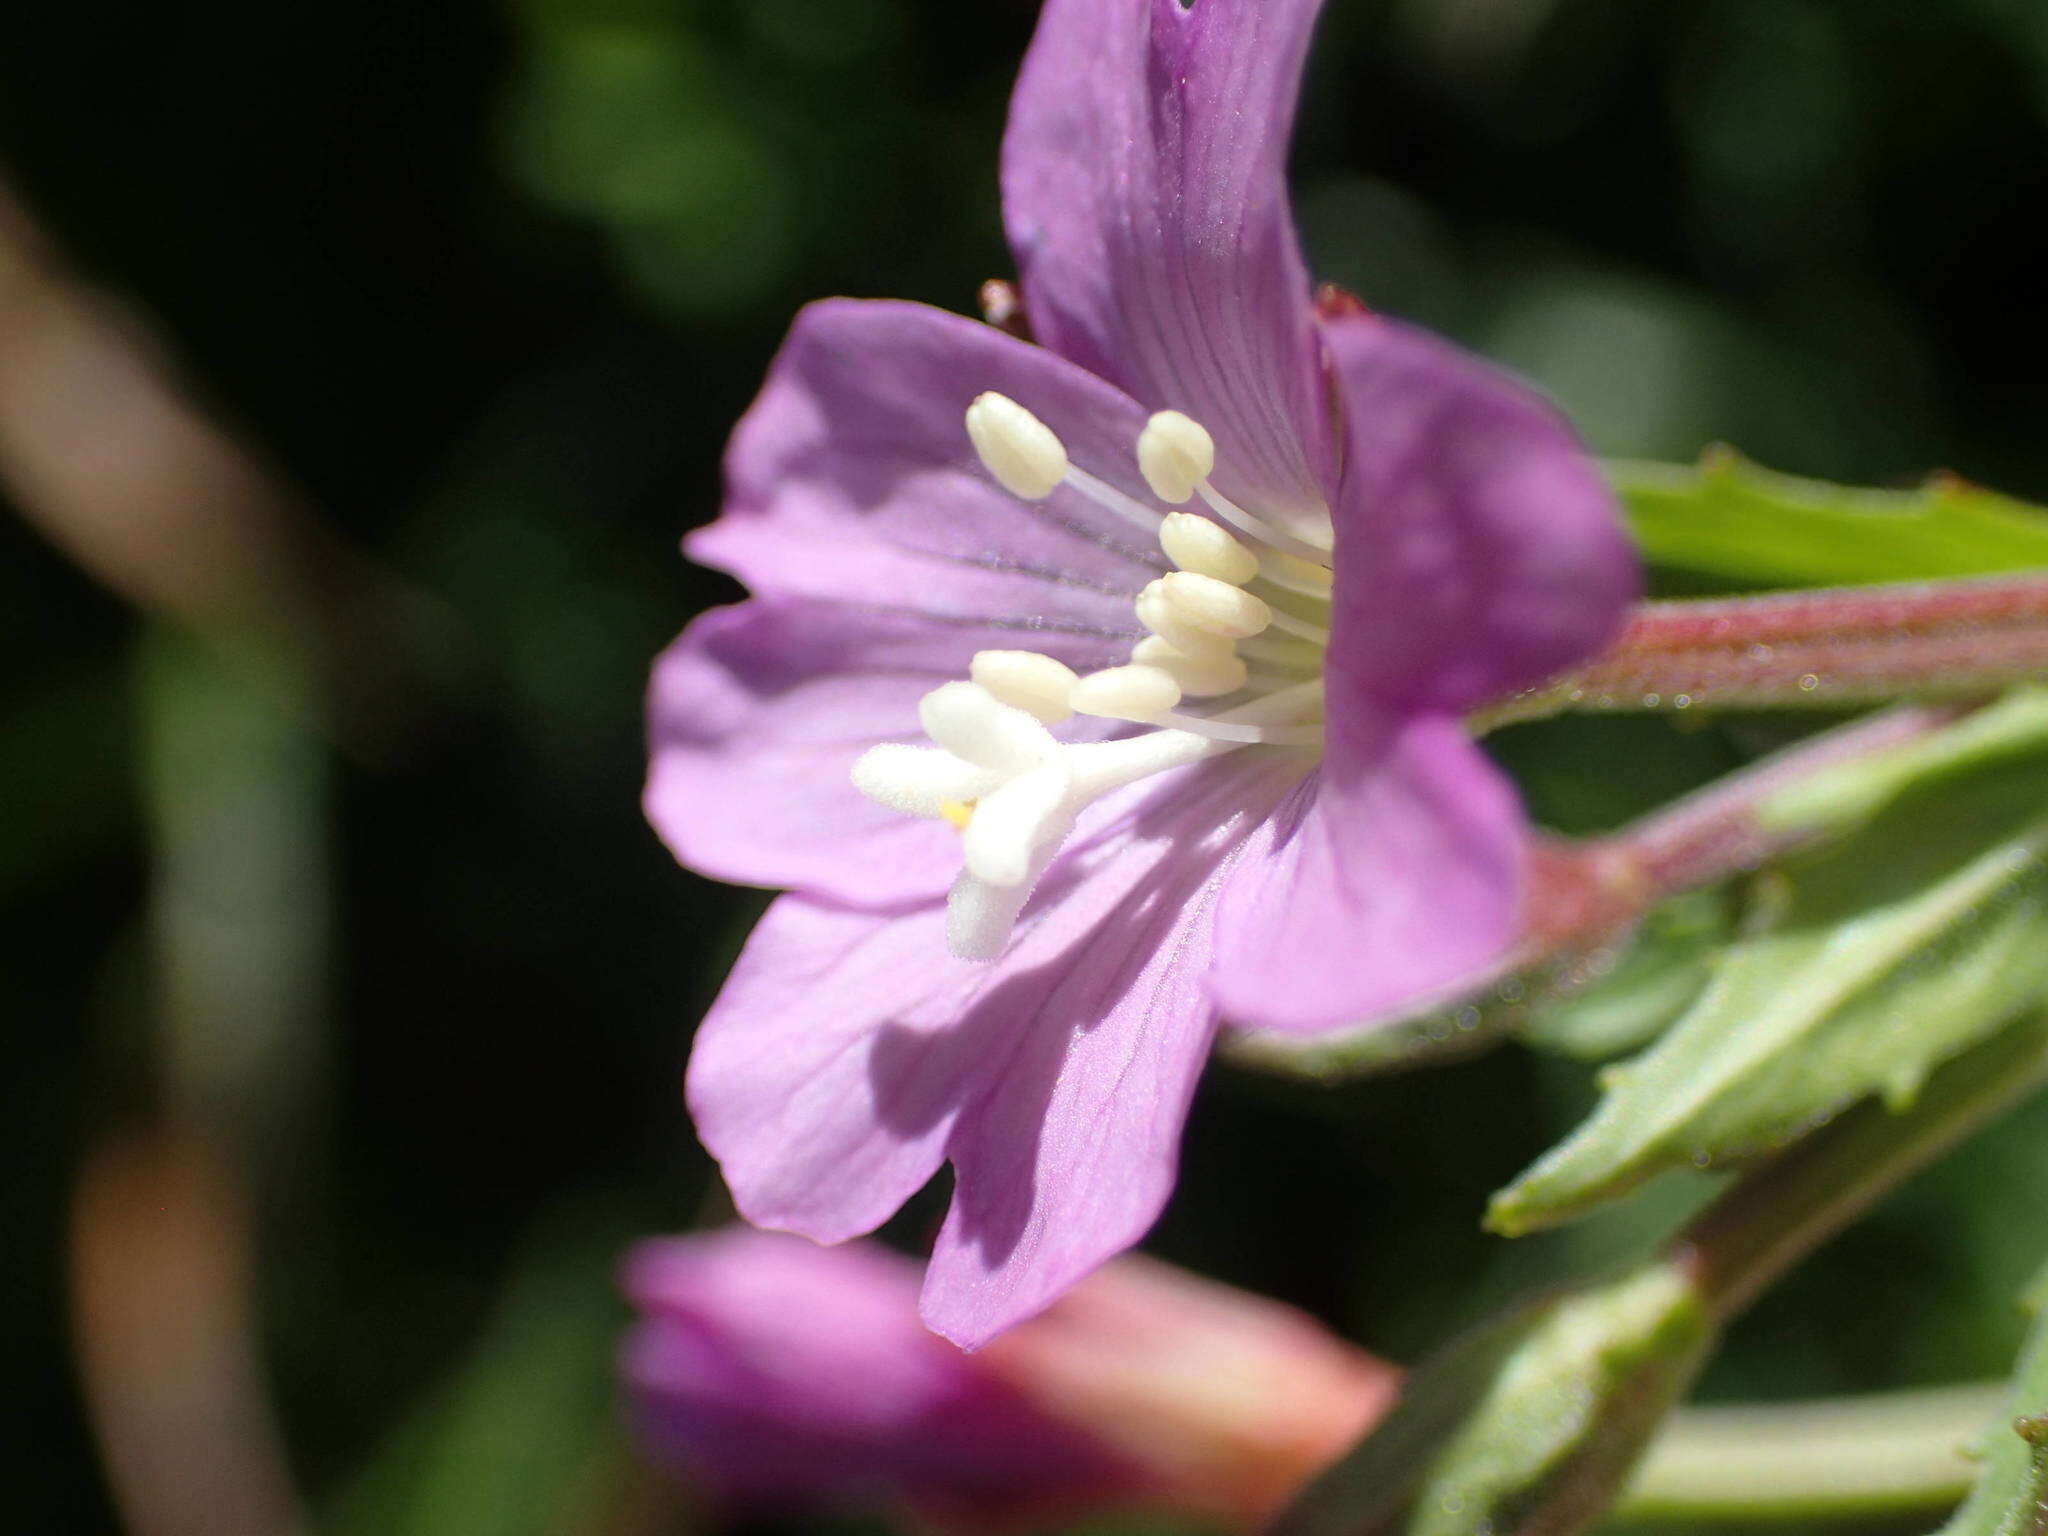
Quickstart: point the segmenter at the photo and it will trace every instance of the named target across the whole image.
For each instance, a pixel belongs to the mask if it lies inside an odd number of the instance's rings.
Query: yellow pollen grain
[[[957,830],[964,833],[968,826],[974,812],[974,802],[950,801],[941,802],[938,809],[941,816]]]

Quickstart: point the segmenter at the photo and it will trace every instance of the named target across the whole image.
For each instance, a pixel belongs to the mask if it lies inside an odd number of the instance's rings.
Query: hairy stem
[[[1836,767],[1900,747],[1944,729],[1971,712],[1975,705],[1903,705],[1818,735],[1754,763],[1609,835],[1581,840],[1550,840],[1537,849],[1528,930],[1510,968],[1523,969],[1560,953],[1582,949],[1630,928],[1648,909],[1666,898],[1753,870],[1811,839],[1813,829],[1766,818],[1764,809],[1793,786]]]
[[[1911,1176],[2048,1083],[2048,1014],[2027,1017],[1937,1070],[1910,1109],[1896,1113],[1882,1100],[1868,1100],[1748,1172],[1687,1226],[1667,1249],[1657,1268],[1681,1277],[1690,1305],[1697,1307],[1711,1338],[1789,1271]],[[1545,1536],[1566,1536],[1582,1528],[1622,1490],[1629,1466],[1588,1457],[1569,1509],[1589,1512],[1584,1520],[1540,1524]],[[1643,1435],[1646,1424],[1618,1421],[1594,1426],[1586,1442],[1596,1447],[1608,1439]],[[1703,1347],[1675,1367],[1686,1376],[1706,1357]],[[1783,1490],[1759,1489],[1759,1502],[1782,1499]],[[1612,1394],[1618,1415],[1627,1413],[1628,1395]],[[1670,1368],[1652,1360],[1644,1368],[1652,1376]],[[1666,1376],[1665,1390],[1674,1394],[1683,1384]]]
[[[1930,1508],[1961,1496],[1972,1476],[1952,1450],[1978,1423],[1984,1400],[1929,1403],[1879,1423],[1877,1409],[1865,1404],[1859,1421],[1774,1410],[1678,1415],[1665,1451],[1645,1453],[1729,1322],[1788,1270],[1961,1139],[2048,1082],[2048,1015],[2028,1015],[1936,1070],[1908,1109],[1869,1099],[1768,1158],[1760,1159],[1642,1262],[1567,1290],[1534,1294],[1417,1368],[1392,1414],[1310,1486],[1273,1529],[1288,1536],[1575,1536],[1603,1518],[1629,1489],[1628,1516],[1752,1518],[1826,1509]]]
[[[2015,683],[2048,678],[2048,572],[2027,575],[1807,591],[1725,599],[1658,601],[1639,605],[1610,649],[1584,667],[1481,713],[1481,729],[1571,711],[1606,711],[1846,707],[1900,699],[1955,699],[1991,693]]]
[[[2048,1084],[2048,1015],[2028,1016],[1937,1070],[1910,1108],[1896,1114],[1883,1100],[1868,1100],[1750,1171],[1682,1230],[1663,1260],[1685,1276],[1690,1294],[1713,1328],[1723,1328],[1785,1274],[1911,1177],[1972,1134]],[[1778,1462],[1776,1478],[1724,1484],[1730,1491],[1721,1512],[1784,1510],[1798,1492],[1825,1499],[1842,1464],[1828,1462],[1819,1449],[1803,1448],[1803,1454]],[[1698,1458],[1683,1470],[1668,1459],[1659,1473],[1653,1456],[1633,1483],[1639,1501],[1658,1491],[1669,1509],[1682,1482],[1696,1492],[1706,1485]],[[1901,1462],[1893,1470],[1931,1499],[1940,1470],[1937,1457],[1912,1474]],[[1799,1444],[1789,1435],[1780,1436],[1785,1447]]]

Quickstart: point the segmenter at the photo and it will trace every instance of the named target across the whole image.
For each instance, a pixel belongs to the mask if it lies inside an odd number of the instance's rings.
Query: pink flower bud
[[[968,1354],[926,1330],[918,1319],[919,1266],[873,1243],[822,1249],[800,1239],[741,1229],[642,1243],[627,1259],[623,1284],[642,1317],[621,1351],[628,1409],[648,1454],[709,1495],[744,1507],[887,1504],[982,1530],[1115,1509],[1141,1509],[1252,1525],[1392,1404],[1398,1373],[1289,1309],[1144,1259],[1118,1261],[980,1354]]]
[[[1155,1503],[1181,1513],[1253,1526],[1274,1513],[1311,1476],[1353,1443],[1392,1406],[1401,1386],[1398,1369],[1333,1336],[1313,1319],[1285,1306],[1145,1258],[1125,1257],[1097,1272],[1045,1313],[994,1341],[976,1358],[1061,1422],[1083,1427],[1103,1446],[1141,1470]]]

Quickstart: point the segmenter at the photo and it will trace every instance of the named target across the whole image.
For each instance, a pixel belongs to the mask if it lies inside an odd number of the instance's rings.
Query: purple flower
[[[861,1244],[825,1250],[791,1237],[741,1230],[645,1242],[628,1256],[623,1285],[643,1319],[628,1336],[620,1359],[628,1406],[643,1446],[709,1493],[734,1503],[788,1507],[838,1500],[908,1499],[924,1508],[985,1518],[1075,1508],[1129,1494],[1140,1484],[1138,1469],[1081,1430],[1049,1415],[970,1357],[926,1331],[917,1318],[918,1268],[884,1248]]]
[[[714,877],[788,889],[758,927],[697,1039],[688,1085],[695,1122],[749,1220],[831,1243],[872,1229],[950,1160],[957,1188],[925,1285],[927,1323],[969,1346],[1030,1315],[1150,1227],[1169,1192],[1188,1101],[1220,1020],[1295,1033],[1349,1027],[1451,992],[1504,953],[1524,884],[1527,832],[1513,788],[1470,739],[1462,717],[1597,650],[1637,589],[1637,569],[1596,469],[1545,403],[1442,341],[1370,314],[1318,315],[1287,210],[1283,161],[1315,0],[1048,0],[1014,100],[1004,156],[1003,203],[1035,346],[993,327],[907,303],[828,301],[803,312],[730,449],[725,514],[687,541],[691,556],[741,577],[753,599],[701,617],[663,658],[653,680],[649,815],[681,859]]]
[[[801,1506],[833,1501],[899,1502],[972,1528],[1136,1506],[1249,1527],[1272,1512],[1394,1402],[1400,1373],[1289,1309],[1140,1258],[1109,1265],[1044,1314],[971,1355],[927,1333],[917,1320],[918,1267],[871,1243],[825,1249],[785,1236],[734,1229],[642,1243],[627,1259],[624,1286],[641,1317],[621,1351],[627,1406],[646,1451],[713,1496],[744,1505]]]

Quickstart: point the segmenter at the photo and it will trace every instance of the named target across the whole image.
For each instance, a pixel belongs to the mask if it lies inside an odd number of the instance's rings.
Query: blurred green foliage
[[[2038,509],[1950,477],[1939,478],[1917,492],[1853,490],[1764,471],[1724,449],[1706,453],[1696,469],[1628,462],[1611,466],[1612,480],[1630,510],[1631,524],[1651,564],[1744,588],[1936,579],[2032,568],[2048,562],[2048,520]]]
[[[724,1207],[683,1120],[676,1086],[688,1036],[758,901],[681,875],[637,819],[644,665],[691,613],[734,592],[676,559],[675,538],[716,508],[718,451],[796,304],[823,293],[895,294],[968,309],[980,279],[1005,273],[993,191],[1003,104],[1034,8],[918,0],[363,0],[357,4],[81,0],[19,8],[0,59],[0,166],[79,271],[160,327],[192,390],[338,530],[425,597],[432,708],[392,751],[343,755],[315,803],[332,951],[300,1060],[318,1065],[300,1127],[312,1151],[258,1180],[262,1338],[299,1477],[343,1528],[515,1533],[538,1508],[587,1530],[627,1476],[605,1416],[610,1249],[625,1233],[719,1219]],[[1689,461],[1716,440],[1789,473],[1910,489],[1939,468],[2033,501],[2048,498],[2048,294],[2033,213],[2048,192],[2048,23],[2031,0],[1330,0],[1297,150],[1298,207],[1318,274],[1501,356],[1554,391],[1602,453]],[[0,876],[10,1037],[1,1214],[14,1254],[0,1334],[43,1530],[113,1529],[66,1354],[60,1234],[81,1148],[161,1097],[161,983],[150,965],[164,764],[148,752],[163,682],[138,661],[143,624],[14,519],[0,520]],[[1158,1252],[1310,1308],[1377,1348],[1407,1359],[1482,1311],[1524,1256],[1476,1227],[1486,1195],[1591,1106],[1583,1065],[1504,1052],[1428,1073],[1326,1089],[1220,1070],[1206,1084]],[[2021,1330],[2010,1300],[2040,1261],[2040,1236],[2009,1218],[2048,1186],[2048,1106],[2035,1106],[1920,1180],[1763,1302],[1709,1373],[1710,1393],[1780,1395],[1928,1382],[2007,1369]],[[1612,824],[1782,740],[1774,722],[1550,722],[1501,743],[1541,814],[1572,831]],[[927,1201],[892,1230],[915,1244],[935,1213]],[[1707,580],[1779,579],[1722,562]]]

